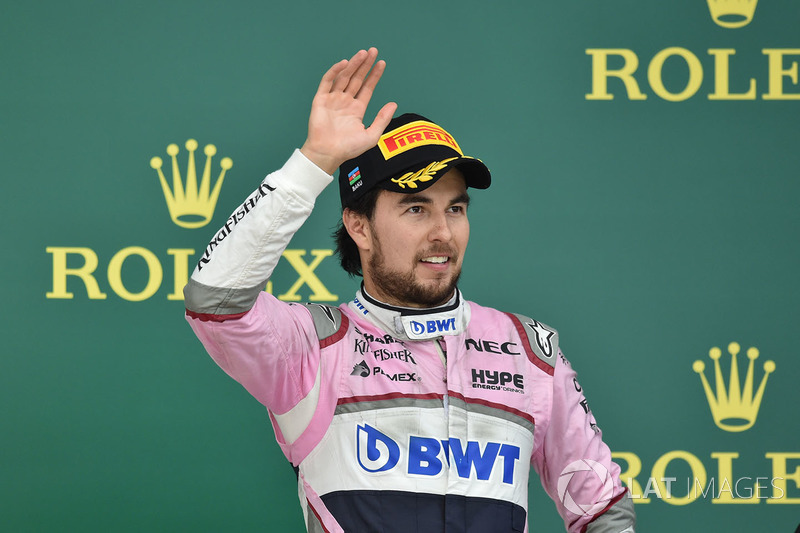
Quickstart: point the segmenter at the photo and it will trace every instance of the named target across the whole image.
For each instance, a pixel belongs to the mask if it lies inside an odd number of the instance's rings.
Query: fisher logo
[[[413,320],[410,321],[412,332],[416,335],[421,335],[427,333],[441,333],[455,331],[456,327],[455,318],[449,318],[451,319],[433,320],[429,320],[423,323]]]
[[[530,322],[526,322],[525,325],[529,327],[534,332],[537,344],[542,351],[545,357],[552,357],[553,353],[553,348],[551,339],[555,333],[537,321],[533,320]]]
[[[440,439],[414,435],[409,435],[407,447],[401,450],[399,443],[370,425],[356,426],[356,449],[357,461],[363,470],[370,473],[386,472],[399,466],[406,469],[407,474],[414,476],[437,477],[454,465],[453,473],[462,479],[490,480],[495,471],[504,484],[513,484],[515,463],[520,459],[520,447],[507,443],[468,441],[464,442],[458,438]],[[407,457],[402,459],[403,451]]]
[[[372,352],[375,359],[379,361],[396,360],[409,364],[416,365],[416,362],[411,352],[405,349],[395,350],[391,350],[383,348],[380,348]]]
[[[198,185],[195,160],[195,152],[198,147],[198,142],[193,139],[188,139],[185,144],[188,154],[187,170],[185,176],[185,181],[181,179],[181,175],[177,157],[179,150],[178,144],[169,144],[166,150],[172,161],[172,189],[168,184],[162,170],[163,162],[160,157],[153,157],[150,162],[150,166],[157,171],[171,219],[176,225],[186,228],[199,228],[208,224],[212,218],[226,172],[233,164],[231,158],[227,157],[220,159],[221,170],[217,180],[212,190],[211,186],[212,158],[217,152],[216,146],[208,143],[204,148],[206,160],[201,181]]]
[[[492,390],[500,390],[520,393],[524,393],[524,379],[522,374],[513,374],[509,372],[505,372],[477,369],[472,369],[472,387],[476,388]]]
[[[607,469],[601,463],[588,459],[581,459],[568,464],[561,473],[557,485],[557,494],[566,509],[575,515],[584,516],[592,516],[606,507],[613,496],[613,480]],[[577,502],[571,491],[570,487],[579,494]]]

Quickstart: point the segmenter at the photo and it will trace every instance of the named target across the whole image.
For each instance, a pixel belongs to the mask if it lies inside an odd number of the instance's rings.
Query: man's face
[[[368,243],[369,249],[361,251],[365,287],[368,293],[388,304],[406,307],[431,307],[443,304],[452,297],[459,277],[469,237],[469,224],[467,216],[468,197],[464,178],[460,171],[452,169],[430,187],[418,193],[406,194],[383,190],[378,196],[372,220],[367,223]]]

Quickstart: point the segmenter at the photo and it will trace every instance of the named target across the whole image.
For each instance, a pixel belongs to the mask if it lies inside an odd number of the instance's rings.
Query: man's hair
[[[348,233],[340,219],[337,228],[333,235],[336,243],[336,253],[339,257],[340,263],[343,269],[351,276],[363,276],[359,249]],[[359,198],[350,202],[342,207],[372,220],[378,196],[383,189],[375,187]]]

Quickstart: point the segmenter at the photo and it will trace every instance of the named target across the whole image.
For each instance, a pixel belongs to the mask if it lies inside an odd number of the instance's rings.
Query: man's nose
[[[429,241],[441,241],[446,242],[451,240],[452,236],[452,232],[447,217],[445,213],[441,213],[432,218],[432,226],[429,235]]]

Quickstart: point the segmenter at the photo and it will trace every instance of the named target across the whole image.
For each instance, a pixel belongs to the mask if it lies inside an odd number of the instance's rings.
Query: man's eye
[[[421,206],[413,206],[409,208],[408,211],[412,213],[420,213],[422,209]]]
[[[451,212],[457,213],[461,213],[464,211],[464,207],[459,205],[455,205],[457,206],[453,206],[450,208]]]

